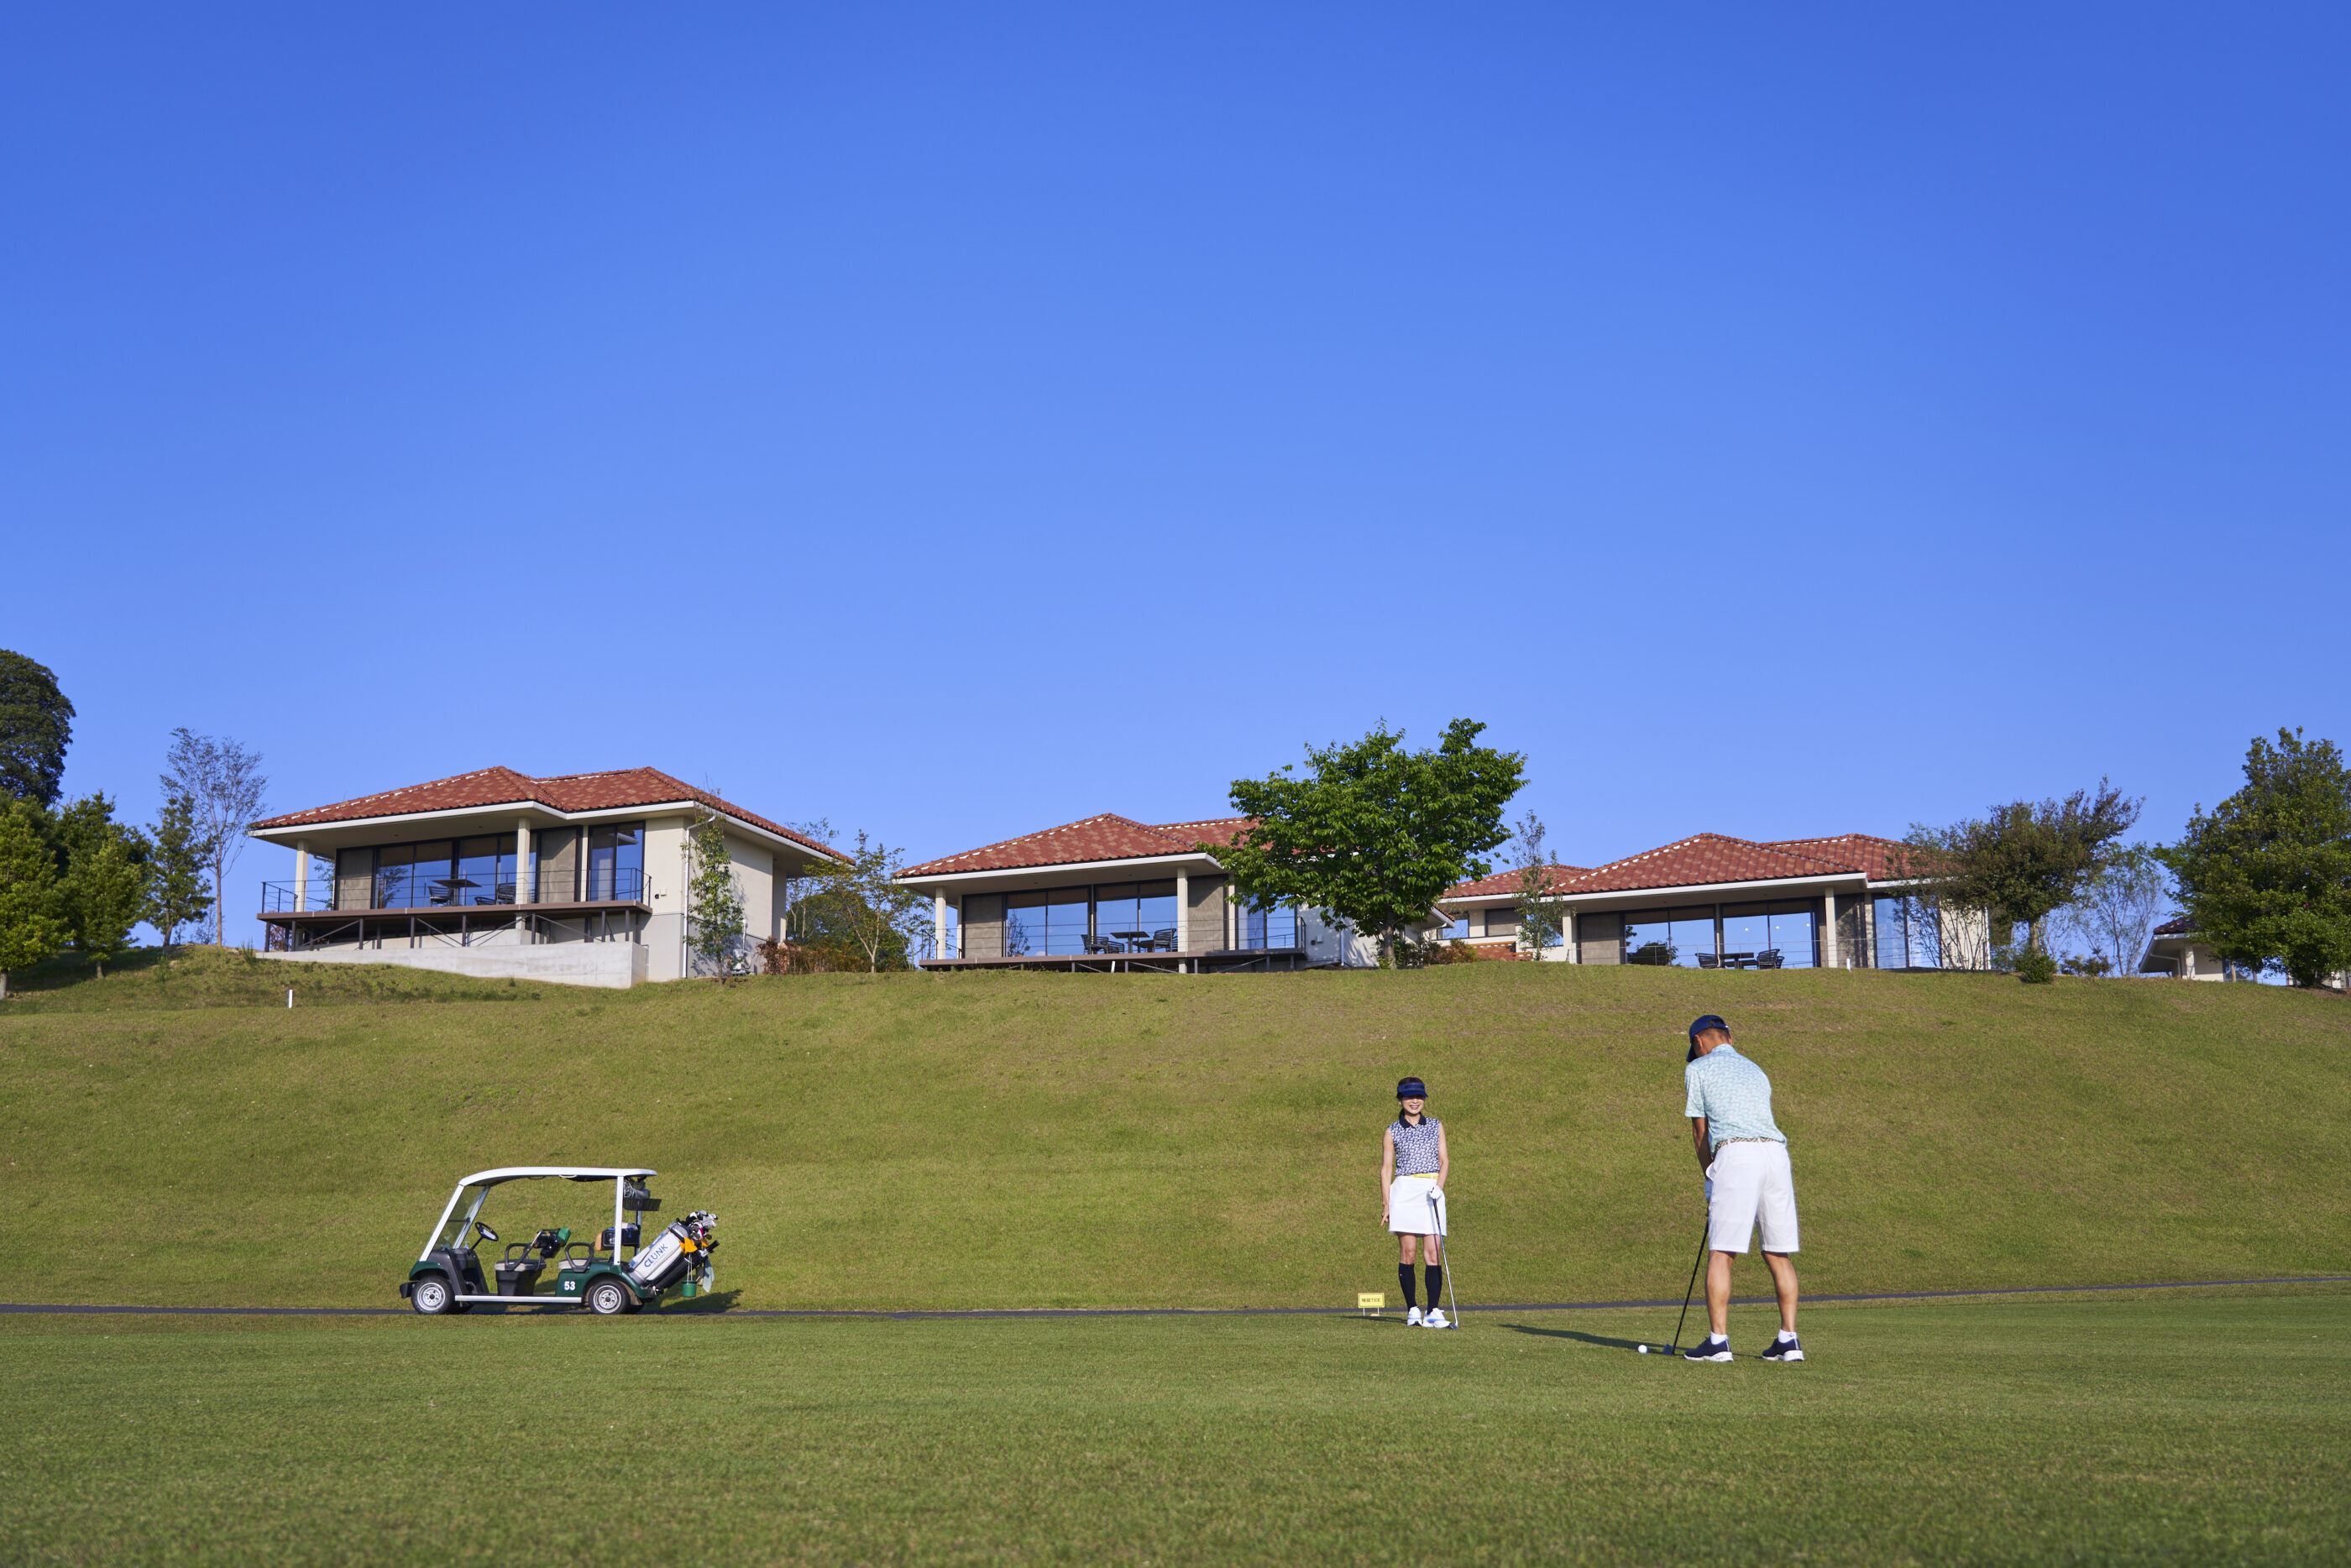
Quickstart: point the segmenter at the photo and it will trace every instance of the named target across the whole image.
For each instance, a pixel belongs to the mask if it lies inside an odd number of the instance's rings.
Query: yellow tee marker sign
[[[1384,1310],[1385,1301],[1384,1293],[1358,1293],[1357,1307],[1358,1313],[1376,1314]]]

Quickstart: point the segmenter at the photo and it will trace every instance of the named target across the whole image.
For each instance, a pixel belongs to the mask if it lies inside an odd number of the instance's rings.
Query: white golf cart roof
[[[531,1178],[561,1178],[580,1180],[654,1176],[658,1172],[649,1168],[528,1167],[496,1168],[465,1177],[458,1183],[460,1188],[475,1185],[492,1185],[511,1179]]]

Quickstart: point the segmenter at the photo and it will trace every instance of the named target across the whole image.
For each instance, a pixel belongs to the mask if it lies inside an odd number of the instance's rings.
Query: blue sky
[[[1759,837],[1886,832],[2112,778],[2147,799],[2150,836],[2231,790],[2248,737],[2293,723],[2343,741],[2351,265],[2351,15],[2337,7],[1321,6],[397,7],[14,7],[0,22],[0,643],[50,664],[80,711],[67,787],[113,792],[143,818],[172,726],[235,736],[266,754],[273,806],[289,810],[498,763],[538,774],[653,763],[776,816],[865,827],[926,857],[1107,809],[1152,821],[1217,814],[1228,783],[1385,720],[1425,742],[1462,714],[1531,759],[1528,792],[1563,857],[1588,865],[1703,829]],[[252,846],[236,877],[279,877],[281,852]]]

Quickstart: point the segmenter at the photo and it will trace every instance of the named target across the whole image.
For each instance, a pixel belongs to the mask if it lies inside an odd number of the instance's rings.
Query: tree
[[[1993,806],[1984,819],[1970,819],[1939,830],[1914,827],[1898,874],[1911,879],[1942,909],[1978,909],[1995,920],[2024,923],[2030,928],[2026,950],[2046,956],[2046,919],[2078,898],[2084,883],[2110,856],[2110,846],[2136,822],[2142,802],[2128,800],[2104,780],[2095,791],[2076,791],[2063,800],[2021,801]]]
[[[70,722],[76,715],[71,703],[60,691],[51,670],[16,651],[0,650],[0,793],[47,808],[54,804],[59,793],[65,756],[71,736]]]
[[[1357,743],[1306,749],[1311,777],[1292,777],[1293,764],[1260,779],[1235,780],[1228,794],[1234,807],[1253,820],[1228,844],[1197,846],[1229,869],[1237,894],[1259,909],[1291,902],[1327,910],[1379,940],[1384,954],[1393,952],[1406,931],[1428,920],[1434,901],[1448,886],[1491,874],[1483,855],[1508,840],[1501,813],[1523,782],[1524,756],[1475,744],[1485,725],[1463,718],[1449,724],[1437,751],[1405,752],[1403,732],[1389,732],[1384,722]]]
[[[2126,976],[2137,972],[2154,925],[2169,888],[2169,875],[2156,847],[2140,843],[2113,851],[2085,879],[2076,901],[2066,909],[2066,924],[2086,942],[2093,961],[2075,961],[2073,967],[2081,973],[2112,972]]]
[[[211,844],[196,825],[194,801],[184,793],[170,792],[151,836],[153,848],[149,860],[148,900],[143,915],[157,930],[166,950],[175,945],[181,929],[198,924],[214,901],[204,894],[204,873],[211,855]]]
[[[2246,785],[2206,815],[2199,803],[2179,844],[2163,852],[2194,928],[2223,961],[2286,973],[2296,986],[2315,987],[2351,965],[2351,777],[2334,742],[2306,742],[2282,728],[2275,745],[2255,737],[2243,765]]]
[[[1513,836],[1519,848],[1519,927],[1520,944],[1539,953],[1562,941],[1568,916],[1566,903],[1555,894],[1563,882],[1545,846],[1546,828],[1531,810],[1521,820]]]
[[[724,986],[740,950],[745,927],[744,902],[726,839],[724,818],[716,811],[701,806],[689,833],[693,868],[688,889],[688,941],[691,950],[710,967]]]
[[[208,846],[214,941],[225,946],[225,876],[241,851],[244,835],[261,815],[268,781],[260,772],[261,754],[248,752],[235,739],[199,736],[183,727],[175,728],[162,784],[165,798],[180,794],[193,803],[195,823]]]
[[[20,801],[0,805],[0,998],[5,998],[7,972],[37,964],[54,954],[65,940],[66,927],[56,912],[56,860],[34,806]]]
[[[150,842],[140,829],[113,821],[113,804],[101,793],[93,793],[56,814],[52,836],[60,859],[59,909],[73,950],[90,959],[102,977],[104,964],[130,946],[130,934],[146,909]]]
[[[843,849],[848,863],[818,867],[811,875],[821,889],[803,900],[802,930],[821,926],[828,935],[847,944],[865,963],[868,972],[879,972],[890,959],[890,967],[904,967],[906,951],[919,940],[917,929],[928,897],[896,882],[905,852],[872,839],[861,828],[852,847]]]

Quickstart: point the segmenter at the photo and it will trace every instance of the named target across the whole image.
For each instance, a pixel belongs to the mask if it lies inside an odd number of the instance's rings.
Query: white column
[[[946,903],[943,890],[935,891],[934,905],[934,951],[936,958],[944,959],[953,956],[947,951],[946,938]]]
[[[531,856],[531,828],[528,819],[518,817],[517,826],[516,929],[518,932],[528,932],[529,918],[525,907],[536,902],[535,870]]]
[[[306,841],[298,840],[294,847],[296,858],[295,877],[295,906],[298,912],[308,909],[308,868],[310,857]]]
[[[1837,919],[1836,898],[1833,890],[1824,891],[1825,926],[1825,937],[1829,950],[1829,961],[1822,967],[1834,968],[1844,968],[1841,946],[1837,937]]]
[[[1181,952],[1189,949],[1188,918],[1188,877],[1186,872],[1179,867],[1176,876],[1176,893],[1177,904],[1175,945],[1175,950]]]

